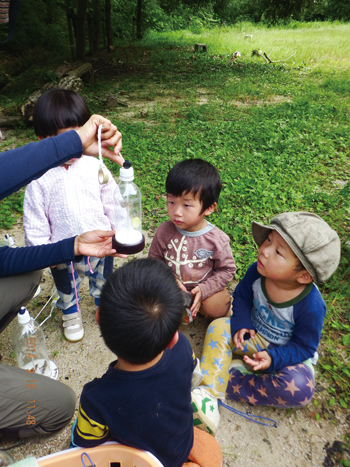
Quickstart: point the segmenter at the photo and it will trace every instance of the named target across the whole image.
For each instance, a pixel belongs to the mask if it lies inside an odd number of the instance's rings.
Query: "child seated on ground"
[[[23,226],[26,246],[47,244],[56,242],[94,229],[111,230],[125,217],[124,209],[115,210],[113,195],[119,189],[110,173],[108,184],[100,185],[98,178],[99,162],[96,158],[83,156],[78,159],[72,159],[62,166],[51,169],[44,175],[28,185],[25,193]],[[59,296],[57,307],[63,310],[63,328],[66,339],[70,341],[82,340],[84,333],[83,323],[79,304],[80,298],[78,293],[80,284],[86,275],[89,279],[90,293],[98,306],[102,287],[106,279],[113,269],[113,257],[100,258],[83,256],[75,262],[55,265],[51,270]],[[60,134],[69,130],[80,128],[90,117],[90,112],[83,98],[74,91],[55,88],[40,96],[36,104],[33,117],[34,130],[39,139]]]
[[[158,228],[149,250],[149,256],[163,261],[170,267],[176,276],[181,290],[192,293],[193,302],[190,308],[191,312],[187,318],[190,322],[198,311],[203,315],[212,319],[228,316],[230,312],[231,297],[226,287],[235,274],[236,268],[231,249],[229,237],[223,232],[204,218],[209,215],[215,210],[222,186],[220,177],[216,168],[210,163],[200,159],[191,159],[177,163],[170,171],[166,180],[166,186],[169,221],[164,222]]]
[[[253,221],[252,230],[254,239],[258,246],[258,261],[252,265],[237,286],[233,294],[232,317],[213,321],[207,330],[201,361],[201,365],[204,376],[200,387],[194,390],[192,396],[198,418],[208,431],[215,432],[219,421],[217,398],[224,399],[226,393],[227,398],[256,405],[268,405],[278,407],[302,407],[311,400],[314,390],[314,373],[312,364],[317,364],[317,352],[326,311],[326,306],[315,283],[324,283],[337,268],[340,258],[340,241],[336,232],[317,215],[306,212],[289,212],[275,216],[268,227]],[[201,410],[202,398],[210,398],[216,411],[205,413]]]
[[[106,345],[118,358],[110,364],[107,372],[100,378],[95,379],[84,386],[81,396],[78,417],[72,428],[72,444],[84,447],[93,447],[111,439],[126,445],[151,452],[167,467],[180,467],[187,459],[192,448],[194,438],[193,419],[193,412],[191,404],[191,380],[196,361],[187,338],[178,332],[182,319],[183,308],[180,290],[170,269],[161,262],[149,258],[131,261],[113,272],[107,280],[101,294],[100,305],[96,313],[96,318]]]

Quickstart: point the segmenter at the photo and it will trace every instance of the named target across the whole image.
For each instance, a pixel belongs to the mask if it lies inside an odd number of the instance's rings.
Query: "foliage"
[[[51,50],[57,48],[57,43],[64,47],[68,46],[67,29],[65,13],[65,0],[27,0],[23,2],[20,2],[20,6],[15,35],[8,44],[1,46],[8,49],[18,52],[23,44],[31,46],[42,46]],[[0,40],[3,40],[7,34],[6,28],[2,27],[0,30]]]
[[[23,206],[24,192],[22,191],[13,194],[5,199],[0,201],[0,229],[11,229],[15,223],[17,218],[23,213]]]
[[[341,407],[350,406],[349,312],[350,236],[350,136],[349,132],[350,106],[349,80],[350,62],[349,25],[322,23],[303,24],[294,22],[274,28],[243,22],[232,27],[205,29],[199,35],[190,31],[150,32],[137,48],[119,45],[115,56],[110,56],[110,63],[125,63],[124,73],[117,76],[100,76],[97,85],[86,85],[84,94],[91,111],[108,116],[116,123],[123,135],[123,155],[132,161],[143,196],[144,228],[153,229],[167,218],[164,183],[167,172],[176,162],[185,158],[200,157],[212,162],[221,172],[223,187],[217,211],[209,219],[229,235],[238,270],[236,278],[240,279],[256,257],[256,247],[251,236],[251,220],[268,222],[274,214],[285,211],[304,210],[318,213],[338,231],[342,244],[342,261],[337,271],[321,290],[328,308],[320,350],[319,372],[329,381],[329,400]],[[112,92],[131,95],[130,109],[107,110],[104,102]],[[252,49],[258,47],[280,62],[267,64],[264,60],[251,54]],[[195,54],[192,49],[195,42],[205,42],[209,48],[209,54]],[[238,49],[243,56],[234,61],[231,53]],[[135,101],[142,102],[142,117],[139,108],[132,107]],[[253,41],[244,39],[244,34],[253,34]],[[284,61],[293,51],[297,51],[291,60]],[[118,169],[109,162],[109,166],[117,175]]]

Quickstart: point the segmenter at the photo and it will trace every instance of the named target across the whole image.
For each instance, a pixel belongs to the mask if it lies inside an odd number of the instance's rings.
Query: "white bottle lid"
[[[120,170],[120,181],[130,181],[134,180],[134,170],[132,166],[131,165],[130,161],[126,160],[125,159],[123,166]]]
[[[18,322],[23,325],[29,323],[29,322],[31,318],[29,314],[29,312],[26,307],[22,306],[17,316],[18,318]]]

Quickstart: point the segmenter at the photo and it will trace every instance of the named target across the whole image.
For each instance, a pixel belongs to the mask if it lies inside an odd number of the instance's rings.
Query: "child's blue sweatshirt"
[[[276,304],[270,300],[265,289],[265,278],[257,272],[257,263],[253,263],[248,270],[244,277],[237,286],[233,294],[233,300],[231,322],[231,329],[232,337],[240,328],[252,329],[256,331],[272,344],[267,350],[272,359],[271,365],[266,371],[270,373],[277,371],[287,366],[295,365],[315,356],[318,348],[326,310],[326,306],[318,289],[315,284],[310,283],[300,295],[291,301]]]

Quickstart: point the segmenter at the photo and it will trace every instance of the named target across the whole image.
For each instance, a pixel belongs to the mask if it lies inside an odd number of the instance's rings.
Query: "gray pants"
[[[76,398],[74,391],[67,386],[59,382],[53,380],[45,376],[34,374],[29,374],[24,370],[14,367],[4,365],[0,365],[0,428],[19,428],[19,438],[23,438],[46,434],[48,434],[61,428],[68,423],[74,413]],[[35,380],[35,383],[28,383],[29,379],[31,381]]]
[[[9,324],[19,311],[20,307],[26,305],[32,298],[36,291],[41,279],[41,271],[34,271],[29,273],[13,276],[0,278],[0,332]]]
[[[32,375],[21,369],[0,364],[0,429],[7,428],[13,428],[18,429],[18,434],[20,438],[30,437],[38,435],[48,434],[61,428],[71,419],[75,409],[76,396],[73,390],[61,383],[41,375]],[[0,333],[16,315],[21,306],[26,305],[34,294],[40,282],[41,276],[41,271],[36,271],[29,273],[0,279]],[[29,381],[35,380],[35,384]]]

